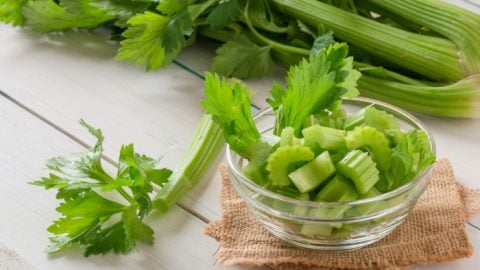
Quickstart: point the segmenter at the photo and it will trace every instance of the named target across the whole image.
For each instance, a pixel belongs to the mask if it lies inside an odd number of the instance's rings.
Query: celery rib
[[[308,147],[300,146],[287,146],[289,145],[279,148],[269,156],[267,163],[266,169],[269,173],[269,177],[273,184],[277,186],[287,186],[291,183],[288,175],[290,167],[293,163],[304,162],[308,162],[314,158],[314,153]]]
[[[480,72],[480,49],[477,48],[480,43],[480,16],[468,11],[440,1],[425,0],[421,1],[405,0],[394,0],[390,1],[374,0],[370,2],[389,10],[414,22],[429,28],[443,35],[452,41],[460,50],[463,55],[463,62],[469,74],[476,74]]]
[[[464,77],[465,72],[460,64],[454,44],[446,40],[443,41],[444,45],[450,43],[451,52],[447,53],[436,50],[429,49],[428,38],[433,42],[438,42],[439,38],[433,37],[428,37],[398,29],[348,12],[320,2],[311,0],[274,0],[273,2],[284,12],[315,26],[321,24],[333,30],[336,36],[358,46],[372,54],[383,58],[394,63],[417,72],[433,79],[442,80],[458,80]],[[448,50],[447,45],[444,50]]]
[[[353,150],[346,155],[337,165],[337,170],[340,174],[349,178],[353,181],[357,190],[361,194],[365,194],[378,182],[379,178],[379,172],[377,168],[375,163],[368,154],[358,150]]]
[[[422,113],[439,116],[456,117],[466,117],[468,118],[480,116],[480,75],[471,76],[454,84],[439,86],[430,86],[412,85],[399,83],[364,75],[358,82],[358,86],[362,95],[368,97],[383,100],[406,109]]]
[[[169,181],[158,193],[153,202],[153,206],[161,211],[165,211],[174,204],[175,204],[182,195],[200,181],[217,157],[224,144],[223,132],[218,125],[213,122],[210,115],[205,114],[202,118],[189,147],[181,159]]]

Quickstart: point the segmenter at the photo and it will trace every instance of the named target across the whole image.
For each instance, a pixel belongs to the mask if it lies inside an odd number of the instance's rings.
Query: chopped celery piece
[[[345,130],[351,130],[358,126],[370,126],[376,128],[381,131],[388,130],[400,130],[400,126],[398,122],[394,116],[382,110],[377,109],[371,105],[348,117],[344,126]]]
[[[335,173],[335,167],[327,151],[325,151],[313,160],[294,171],[288,175],[289,177],[300,192],[304,193],[309,192],[313,190]]]
[[[366,126],[362,127],[356,127],[353,131],[349,131],[345,139],[346,141],[346,145],[348,150],[352,150],[357,149],[361,147],[367,147],[367,149],[378,164],[380,169],[383,171],[388,171],[390,167],[391,159],[391,151],[389,147],[389,143],[387,139],[383,133],[372,127]]]
[[[292,146],[302,145],[303,144],[302,140],[296,137],[294,129],[291,127],[286,127],[281,131],[280,140],[280,147],[289,145]]]
[[[274,148],[278,145],[281,139],[277,136],[273,134],[264,133],[266,134],[262,134],[260,140],[265,143],[269,145]]]
[[[308,207],[305,207],[285,202],[279,200],[275,200],[273,204],[273,208],[277,210],[296,215],[302,216],[306,214],[308,210]],[[285,188],[280,188],[275,190],[276,193],[292,198],[303,201],[307,201],[311,199],[310,198],[309,194],[305,193],[301,193],[296,189],[292,187],[283,187]]]
[[[317,124],[321,126],[323,126],[338,129],[343,129],[343,127],[347,117],[345,110],[341,108],[338,109],[330,113],[317,113],[306,119],[309,119],[304,123],[306,124],[310,123],[309,127],[310,126]]]
[[[243,169],[244,175],[255,183],[261,186],[265,186],[269,182],[266,169],[267,161],[270,154],[271,154],[272,148],[268,143],[257,143],[256,146],[257,151],[253,151],[251,159],[249,162]]]
[[[337,165],[337,171],[341,174],[353,180],[354,183],[357,190],[360,194],[365,194],[376,184],[379,179],[379,172],[377,168],[375,163],[368,154],[358,150],[353,150],[346,155]]]
[[[367,203],[359,205],[356,207],[358,210],[359,214],[363,216],[375,213],[386,209],[389,205],[387,201],[379,201],[375,202]],[[359,199],[370,198],[384,194],[374,187],[367,192],[367,193],[362,195]]]
[[[348,152],[346,149],[341,149],[337,151],[330,150],[332,151],[329,151],[332,162],[336,163],[340,161]]]
[[[315,223],[311,222],[313,223],[307,223],[303,224],[300,230],[300,233],[304,235],[311,236],[330,236],[332,233],[334,227],[328,224],[322,223]]]
[[[394,184],[394,178],[389,174],[391,173],[384,173],[380,172],[379,175],[379,179],[377,183],[375,184],[375,188],[382,192],[387,192],[391,189]]]
[[[275,186],[287,186],[290,184],[290,180],[287,174],[295,169],[292,165],[297,164],[300,162],[308,162],[314,158],[314,153],[308,147],[300,146],[285,146],[279,148],[268,157],[266,169],[269,173],[269,178]]]
[[[352,201],[358,198],[359,195],[357,191],[350,181],[342,176],[337,174],[326,186],[322,188],[320,192],[316,195],[315,201],[337,202],[344,201]]]
[[[323,149],[330,150],[338,150],[346,147],[345,141],[346,131],[322,126],[318,125],[313,125],[313,126],[303,129],[302,132],[305,141],[303,145],[310,147],[311,149],[315,149],[319,147]]]
[[[398,122],[393,115],[386,112],[382,110],[379,110],[372,106],[367,108],[366,108],[364,113],[365,121],[367,125],[376,128],[381,131],[388,130],[400,130],[400,126]]]

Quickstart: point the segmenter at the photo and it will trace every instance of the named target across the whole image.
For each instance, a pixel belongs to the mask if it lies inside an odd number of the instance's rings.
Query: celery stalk
[[[446,37],[454,43],[461,51],[462,62],[467,70],[468,74],[476,74],[480,72],[480,50],[477,45],[480,44],[480,16],[469,11],[440,1],[428,0],[391,0],[387,1],[381,0],[371,0],[369,1],[411,21],[426,27]]]
[[[456,44],[446,39],[416,34],[374,21],[315,0],[273,0],[279,10],[302,21],[315,27],[320,24],[333,31],[337,37],[361,48],[369,53],[435,80],[446,80],[455,81],[463,78],[468,74],[461,65]],[[442,50],[436,49],[441,46]]]
[[[440,86],[413,85],[386,80],[363,75],[358,82],[358,85],[362,96],[369,97],[382,100],[404,108],[405,109],[431,115],[453,117],[480,117],[480,75],[474,75],[452,84]]]
[[[224,144],[223,132],[218,125],[213,122],[210,115],[205,114],[202,118],[193,138],[189,146],[177,166],[168,183],[158,193],[153,202],[154,207],[161,211],[165,211],[174,204],[175,204],[180,197],[198,183],[208,170],[217,157]]]

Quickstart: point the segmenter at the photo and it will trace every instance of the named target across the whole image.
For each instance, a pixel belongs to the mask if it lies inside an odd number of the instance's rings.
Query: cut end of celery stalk
[[[325,151],[314,159],[288,175],[289,177],[300,192],[305,193],[309,192],[313,190],[335,173],[335,167],[330,157],[329,153]]]
[[[218,156],[220,151],[224,145],[224,140],[223,133],[219,126],[213,122],[210,115],[205,114],[202,118],[193,138],[189,146],[182,157],[168,183],[161,189],[152,202],[153,206],[162,212],[168,210],[171,206],[177,202],[179,198],[199,182],[206,173]]]
[[[360,194],[365,194],[376,184],[379,179],[379,172],[374,161],[370,157],[368,154],[358,150],[353,150],[346,155],[337,165],[337,171],[344,176],[350,178],[354,183],[357,190]]]

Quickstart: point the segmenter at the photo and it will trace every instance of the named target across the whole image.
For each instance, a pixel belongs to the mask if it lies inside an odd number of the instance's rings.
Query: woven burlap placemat
[[[271,234],[257,222],[233,187],[229,180],[227,167],[221,166],[222,181],[221,202],[223,216],[221,220],[211,222],[204,232],[218,241],[220,245],[216,254],[217,262],[225,265],[268,266],[275,269],[403,269],[412,265],[444,262],[470,256],[473,252],[473,248],[469,242],[465,226],[465,222],[468,216],[480,210],[480,191],[465,188],[456,182],[450,163],[444,159],[434,165],[431,182],[411,213],[405,221],[390,234],[382,240],[367,247],[353,251],[335,252],[317,251],[294,247],[280,240]]]

